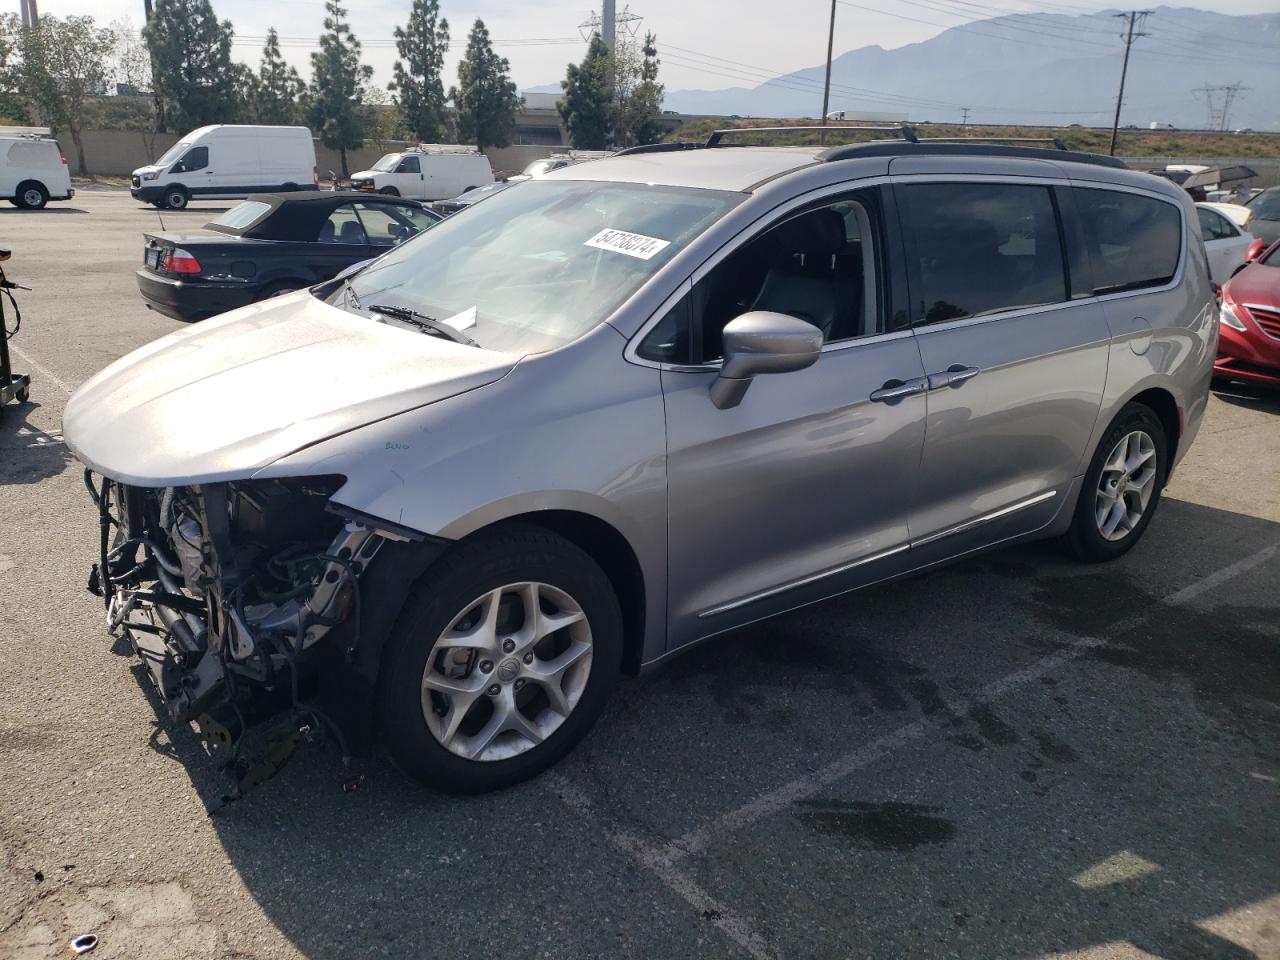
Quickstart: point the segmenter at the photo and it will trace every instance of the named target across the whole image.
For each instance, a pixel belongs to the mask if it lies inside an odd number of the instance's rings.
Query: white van
[[[35,127],[0,127],[0,196],[21,209],[42,209],[50,199],[69,199],[74,195],[66,160],[57,141],[50,138],[51,129]]]
[[[352,174],[351,188],[423,200],[443,200],[453,198],[476,187],[493,183],[494,177],[488,158],[473,147],[435,144],[420,146],[408,151],[384,155],[369,169]]]
[[[170,209],[183,209],[193,199],[226,199],[243,198],[254,193],[319,189],[313,137],[309,129],[301,126],[213,125],[199,128],[185,136],[154,163],[133,171],[131,194],[137,199]]]

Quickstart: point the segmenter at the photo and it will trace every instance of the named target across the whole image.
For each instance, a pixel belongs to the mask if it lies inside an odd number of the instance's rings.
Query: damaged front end
[[[349,757],[342,731],[320,708],[317,693],[322,666],[354,662],[361,640],[361,591],[370,563],[390,540],[412,540],[412,532],[374,523],[330,502],[344,478],[330,476],[214,483],[161,489],[125,486],[85,471],[85,482],[99,508],[100,557],[91,574],[89,588],[104,599],[109,631],[125,636],[144,664],[171,720],[196,723],[211,753],[221,753],[237,772],[232,797],[274,772],[300,738],[332,731]],[[252,763],[245,748],[249,730],[267,727],[262,756]]]

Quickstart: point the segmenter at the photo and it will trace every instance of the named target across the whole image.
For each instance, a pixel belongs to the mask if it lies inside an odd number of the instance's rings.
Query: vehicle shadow
[[[52,205],[36,210],[7,206],[0,206],[0,215],[28,215],[32,216],[54,214],[86,214],[90,212],[77,207],[71,207],[63,205]],[[54,204],[59,204],[59,201],[50,201]]]
[[[1274,593],[1257,586],[1280,575],[1280,555],[1264,561],[1248,589],[1234,583],[1193,606],[1160,603],[1162,598],[1280,540],[1280,524],[1169,499],[1145,542],[1121,562],[1094,566],[1074,565],[1045,543],[991,553],[933,573],[833,600],[706,643],[647,680],[625,682],[597,729],[552,775],[498,794],[457,798],[415,788],[382,759],[364,764],[361,790],[345,793],[335,751],[304,751],[280,776],[210,816],[225,852],[266,917],[307,957],[324,960],[433,956],[740,956],[712,924],[719,914],[695,910],[604,837],[608,829],[657,846],[921,717],[933,725],[924,733],[678,866],[730,909],[743,909],[778,956],[1042,956],[1125,942],[1164,960],[1235,960],[1256,956],[1203,922],[1280,894],[1280,834],[1274,814],[1280,773],[1280,648]],[[981,688],[1086,636],[1106,642],[996,702],[951,708],[956,691]],[[202,797],[215,806],[224,786],[189,731],[170,731],[160,750],[185,766]],[[592,799],[594,816],[559,799],[564,782]],[[1142,624],[1111,637],[1106,631],[1137,611]]]
[[[1235,382],[1224,384],[1215,384],[1212,389],[1213,395],[1223,402],[1253,410],[1272,413],[1280,413],[1280,389],[1269,389],[1264,386]]]
[[[62,473],[73,459],[61,435],[46,432],[31,424],[29,418],[42,405],[29,400],[20,404],[11,403],[0,407],[0,485],[36,483]]]
[[[171,216],[182,218],[189,216],[206,216],[219,214],[227,211],[231,207],[223,206],[198,206],[199,201],[193,201],[190,205],[180,210],[176,210],[165,208],[157,208],[149,204],[139,204],[137,209],[147,213],[158,214],[166,217]]]

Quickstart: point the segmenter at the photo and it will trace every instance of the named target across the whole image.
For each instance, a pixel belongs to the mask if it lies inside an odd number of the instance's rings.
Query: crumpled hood
[[[325,304],[304,291],[237,310],[160,339],[116,361],[81,386],[66,404],[62,433],[72,452],[89,468],[126,484],[159,487],[243,478],[283,456],[336,434],[491,383],[509,372],[517,358],[456,343],[347,312]]]

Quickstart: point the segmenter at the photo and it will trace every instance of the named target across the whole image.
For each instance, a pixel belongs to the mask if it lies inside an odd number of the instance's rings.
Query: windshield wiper
[[[397,319],[419,328],[424,332],[440,335],[459,343],[479,347],[478,343],[461,331],[445,323],[406,307],[380,304],[375,304],[368,307],[369,311]]]

